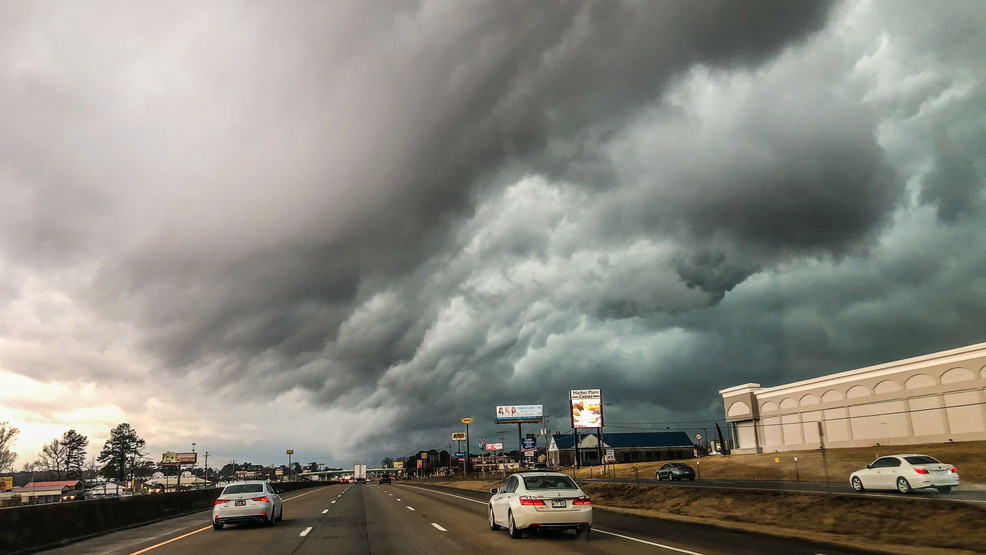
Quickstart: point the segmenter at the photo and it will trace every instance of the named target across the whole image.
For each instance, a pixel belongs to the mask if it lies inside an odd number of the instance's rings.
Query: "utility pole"
[[[505,431],[498,431],[496,432],[500,437],[499,436],[500,441],[502,447],[504,440]],[[505,457],[504,455],[504,460],[501,466],[502,474],[502,476],[505,480],[505,470],[506,464]],[[505,451],[505,447],[501,450]]]
[[[209,470],[208,463],[209,453],[208,450],[205,454],[205,481],[204,488],[207,489],[209,485],[208,481],[209,475]]]
[[[485,441],[486,437],[484,436],[479,437],[480,443],[483,447],[482,460],[481,470],[484,481],[485,479],[485,468],[487,461],[487,456],[485,447],[486,443]]]

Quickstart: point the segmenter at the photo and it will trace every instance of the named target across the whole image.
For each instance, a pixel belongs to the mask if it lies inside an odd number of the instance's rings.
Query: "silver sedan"
[[[864,468],[852,473],[850,477],[850,484],[854,490],[859,492],[869,489],[897,490],[902,493],[908,493],[915,489],[934,488],[943,493],[947,493],[955,486],[959,485],[959,477],[957,469],[953,465],[940,462],[930,456],[918,454],[898,454],[878,458]]]

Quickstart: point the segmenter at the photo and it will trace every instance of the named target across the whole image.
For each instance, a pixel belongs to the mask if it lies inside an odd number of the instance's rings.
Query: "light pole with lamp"
[[[470,461],[470,451],[469,426],[474,420],[471,417],[461,418],[461,422],[466,425],[466,450],[464,464],[464,477],[468,476],[469,465]]]

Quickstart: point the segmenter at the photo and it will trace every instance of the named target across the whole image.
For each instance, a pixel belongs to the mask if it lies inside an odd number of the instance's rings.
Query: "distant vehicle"
[[[492,495],[488,507],[489,528],[495,532],[505,525],[511,538],[519,540],[527,529],[540,529],[575,530],[578,537],[588,539],[593,521],[591,500],[569,476],[558,472],[526,471],[516,473],[507,478],[500,489],[494,488],[489,491]]]
[[[366,475],[367,465],[363,464],[357,464],[354,468],[354,477],[355,483],[360,484],[366,484]]]
[[[147,494],[160,494],[164,493],[164,487],[159,484],[155,484],[147,487]]]
[[[391,484],[392,480],[391,476],[387,475],[386,475],[379,477],[379,484]]]
[[[656,473],[656,477],[658,480],[662,480],[666,478],[672,481],[685,479],[694,481],[696,476],[695,470],[685,463],[676,463],[668,463],[661,467]]]
[[[348,476],[344,476],[340,478],[340,483],[343,484],[347,484],[350,482],[350,478]]]
[[[283,519],[283,508],[282,499],[277,491],[267,481],[246,481],[227,485],[214,503],[212,514],[213,528],[220,531],[225,524],[248,522],[260,522],[268,526],[274,526],[276,522]]]
[[[918,454],[898,454],[878,458],[863,469],[853,472],[850,476],[850,484],[855,491],[861,492],[867,489],[884,490],[895,490],[906,494],[915,489],[934,488],[943,494],[951,491],[952,487],[959,485],[959,476],[956,467],[950,464],[942,463],[930,456]]]
[[[84,490],[71,490],[65,492],[61,497],[61,501],[65,502],[72,501],[80,501],[86,499],[86,495]]]

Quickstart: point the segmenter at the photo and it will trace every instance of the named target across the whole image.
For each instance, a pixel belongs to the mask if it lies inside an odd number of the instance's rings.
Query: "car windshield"
[[[931,464],[939,464],[941,462],[929,456],[921,455],[916,456],[909,456],[904,458],[908,463],[912,465]]]
[[[525,485],[528,490],[566,489],[577,489],[576,485],[568,476],[537,476],[533,477],[523,477]]]
[[[259,493],[263,492],[263,486],[260,484],[242,484],[238,485],[231,485],[226,487],[223,494]]]

